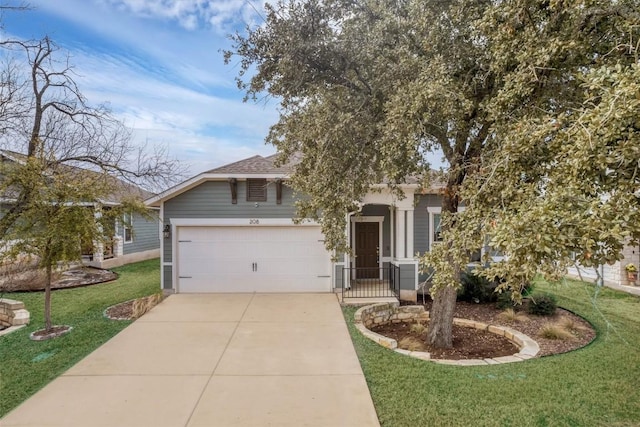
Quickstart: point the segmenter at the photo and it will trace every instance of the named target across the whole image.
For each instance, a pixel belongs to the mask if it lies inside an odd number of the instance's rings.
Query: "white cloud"
[[[85,32],[94,34],[109,42],[123,47],[131,54],[146,62],[156,62],[162,65],[163,69],[174,78],[180,78],[183,82],[204,87],[216,86],[235,87],[230,70],[225,68],[220,50],[229,47],[228,35],[232,30],[215,32],[204,29],[196,29],[192,31],[185,31],[179,26],[169,25],[162,20],[141,18],[142,14],[127,10],[124,4],[117,8],[110,4],[111,0],[58,0],[54,2],[47,0],[32,0],[35,7],[72,23],[83,28]],[[92,48],[93,44],[87,43],[81,37],[74,41],[78,48]],[[56,33],[61,33],[60,29],[44,27],[43,31],[50,32],[56,40]]]
[[[266,156],[275,153],[274,148],[263,143],[256,144],[252,140],[242,144],[236,139],[228,139],[170,131],[163,131],[155,129],[135,129],[132,134],[133,141],[140,145],[145,144],[149,146],[168,146],[171,154],[175,157],[176,145],[179,145],[180,160],[189,167],[190,176],[233,162],[256,155],[256,154]]]
[[[118,10],[128,12],[147,18],[155,18],[177,22],[185,29],[192,30],[210,25],[214,30],[227,32],[231,28],[239,24],[246,23],[246,20],[254,21],[259,15],[263,9],[263,5],[252,0],[100,0],[105,4],[114,7]]]
[[[273,153],[273,147],[265,147],[263,141],[270,125],[278,119],[274,105],[263,106],[203,93],[163,79],[161,75],[149,75],[144,69],[131,65],[126,59],[113,54],[99,54],[78,50],[74,54],[77,71],[82,77],[79,82],[84,93],[91,101],[108,100],[116,115],[134,130],[136,135],[144,134],[155,142],[168,145],[171,152],[192,165],[192,173],[216,167],[221,159],[233,161],[258,153]],[[221,144],[222,148],[215,146]]]
[[[171,155],[191,165],[190,173],[197,173],[256,154],[272,154],[276,149],[263,144],[269,127],[278,120],[274,102],[266,106],[244,103],[233,79],[238,69],[224,65],[219,49],[227,47],[229,42],[220,32],[222,27],[248,19],[252,15],[245,0],[202,1],[192,0],[175,1],[157,0],[30,0],[44,16],[43,25],[31,30],[48,33],[70,52],[81,90],[92,103],[108,102],[115,114],[133,129],[134,142],[167,145]],[[32,34],[24,37],[36,37],[40,35]]]

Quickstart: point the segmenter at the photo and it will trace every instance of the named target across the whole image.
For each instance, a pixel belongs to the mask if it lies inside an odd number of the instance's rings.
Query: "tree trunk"
[[[433,303],[431,311],[427,336],[427,343],[437,348],[448,348],[452,347],[452,336],[453,320],[456,303],[457,291],[455,287],[451,286],[447,286],[439,290],[433,297]],[[458,186],[461,184],[464,177],[464,172],[450,174],[445,190],[442,203],[442,212],[446,212],[456,214],[459,202],[458,191]],[[459,283],[460,275],[460,266],[455,265],[455,280]],[[443,242],[440,244],[447,244],[447,242]],[[448,262],[453,263],[453,259]]]
[[[52,267],[49,262],[46,268],[45,300],[44,316],[45,320],[45,328],[48,332],[52,327],[51,316],[51,293],[52,271]]]
[[[448,348],[452,347],[452,334],[453,320],[457,294],[456,288],[448,286],[439,291],[435,296],[430,314],[429,326],[428,330],[427,339],[428,344],[438,348]]]

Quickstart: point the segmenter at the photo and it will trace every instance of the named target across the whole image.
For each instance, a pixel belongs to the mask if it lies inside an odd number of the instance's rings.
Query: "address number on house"
[[[259,225],[260,222],[259,219],[249,219],[249,224],[252,225]]]

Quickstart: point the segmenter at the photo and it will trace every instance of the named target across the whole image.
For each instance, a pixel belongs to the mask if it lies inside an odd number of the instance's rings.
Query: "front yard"
[[[559,304],[590,320],[599,334],[593,343],[575,352],[517,363],[480,367],[455,367],[435,364],[403,356],[378,346],[355,330],[352,323],[354,308],[343,308],[350,332],[368,383],[380,421],[383,426],[583,426],[638,426],[640,414],[640,298],[604,288],[593,303],[593,285],[570,281],[559,285],[536,283],[536,290],[551,292],[558,296]],[[0,418],[9,411],[128,325],[130,321],[111,321],[103,317],[103,309],[119,302],[155,293],[159,290],[159,260],[152,260],[116,269],[121,277],[115,282],[75,289],[55,291],[53,295],[53,320],[55,324],[70,324],[75,329],[65,336],[44,342],[29,341],[28,334],[43,326],[43,293],[11,293],[2,296],[25,302],[32,319],[28,327],[0,338]]]
[[[352,324],[354,308],[344,308],[344,313],[382,426],[572,426],[634,426],[640,424],[640,298],[608,289],[603,289],[593,303],[594,286],[580,282],[569,281],[565,284],[536,283],[536,290],[548,291],[558,296],[559,304],[583,316],[593,324],[599,335],[590,345],[574,352],[516,363],[483,367],[453,367],[426,362],[400,355],[377,345],[360,334]]]
[[[113,269],[121,275],[118,281],[80,288],[54,291],[52,295],[52,320],[55,325],[73,325],[73,331],[67,335],[51,340],[39,342],[31,341],[28,337],[31,332],[43,327],[44,294],[40,292],[30,293],[6,293],[1,296],[24,302],[31,315],[31,323],[26,327],[0,338],[0,418],[34,393],[127,326],[130,321],[112,321],[103,317],[103,311],[109,306],[128,300],[159,292],[159,260],[155,259]]]

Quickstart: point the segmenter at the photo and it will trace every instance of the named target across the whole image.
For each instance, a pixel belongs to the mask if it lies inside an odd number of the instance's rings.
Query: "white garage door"
[[[330,292],[330,257],[325,249],[320,227],[314,226],[275,226],[253,227],[230,227],[178,227],[177,270],[178,279],[177,292],[186,293],[210,292]]]

